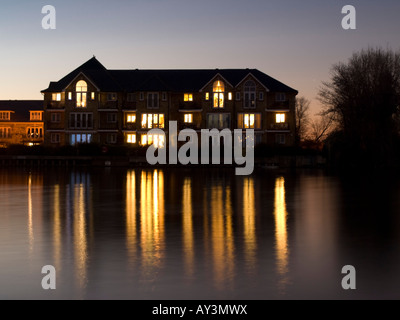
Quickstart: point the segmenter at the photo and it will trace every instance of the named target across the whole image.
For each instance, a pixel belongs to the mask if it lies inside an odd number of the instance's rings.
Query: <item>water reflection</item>
[[[288,246],[287,223],[287,217],[288,213],[286,208],[285,191],[285,181],[284,177],[277,177],[275,183],[275,197],[274,206],[275,228],[276,256],[276,263],[277,271],[280,277],[278,283],[278,288],[282,294],[283,292],[284,294],[286,286],[288,282],[288,271],[289,273],[288,262],[289,250]]]
[[[77,169],[46,171],[4,170],[0,175],[0,297],[44,299],[50,298],[137,299],[287,299],[396,298],[400,281],[399,270],[399,201],[395,196],[399,191],[400,180],[396,178],[390,186],[386,182],[366,179],[348,184],[326,174],[292,173],[261,172],[251,177],[238,177],[228,170],[164,170],[110,168],[106,170],[95,168],[89,170]],[[341,269],[346,263],[357,267],[357,282],[361,286],[355,292],[344,292],[341,288]],[[40,286],[40,268],[48,264],[55,265],[57,272],[57,290],[46,292]]]
[[[243,207],[244,241],[244,250],[246,263],[247,273],[253,273],[255,268],[257,244],[256,240],[255,211],[255,196],[254,181],[253,177],[246,177],[243,181]]]
[[[33,259],[35,254],[35,242],[41,241],[42,229],[43,200],[43,181],[42,176],[29,173],[28,176],[28,224],[29,254],[29,260]]]
[[[60,209],[61,199],[61,194],[60,185],[56,184],[54,187],[54,195],[53,210],[54,214],[53,231],[53,240],[54,246],[53,250],[54,254],[54,266],[58,272],[61,272],[62,267],[61,262],[62,248],[62,244],[61,213]]]
[[[128,253],[129,265],[132,267],[134,263],[137,251],[137,235],[136,212],[136,172],[133,170],[127,172],[126,181],[126,241]]]
[[[32,178],[31,173],[28,178],[28,223],[29,243],[29,254],[30,258],[32,257],[33,253],[34,237],[33,228],[33,213],[32,194]]]
[[[164,173],[160,170],[155,170],[153,171],[142,171],[140,185],[140,240],[142,255],[143,274],[144,280],[154,280],[155,273],[155,269],[160,268],[162,264],[164,253]]]
[[[234,234],[233,235],[232,215],[233,215],[231,203],[231,188],[228,186],[216,185],[211,190],[210,212],[211,218],[211,236],[213,259],[215,284],[218,289],[221,290],[232,287],[233,283],[232,281],[234,277],[235,265],[233,262],[235,257]]]
[[[192,179],[185,177],[183,185],[182,207],[183,217],[183,221],[182,225],[184,256],[185,268],[185,272],[188,277],[192,277],[194,273],[194,254],[193,223],[192,198]]]
[[[75,270],[74,272],[78,287],[83,289],[87,285],[88,249],[88,241],[87,210],[88,204],[92,202],[91,191],[91,184],[90,175],[87,173],[72,173],[71,176],[70,183],[67,188],[67,202],[72,206],[67,208],[67,217],[68,229],[73,235]]]

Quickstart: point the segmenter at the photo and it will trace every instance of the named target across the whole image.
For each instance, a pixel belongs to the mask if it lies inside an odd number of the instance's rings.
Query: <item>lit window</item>
[[[209,99],[209,92],[206,92],[205,95],[205,100],[208,101]]]
[[[256,104],[255,100],[256,98],[256,86],[254,81],[250,80],[244,84],[244,108],[255,108]]]
[[[185,114],[184,117],[184,122],[187,123],[192,123],[193,121],[193,114]]]
[[[87,84],[85,81],[81,80],[76,84],[76,107],[81,108],[85,108],[87,105]]]
[[[127,123],[135,123],[136,121],[136,114],[128,114],[127,117]]]
[[[43,137],[43,129],[41,128],[35,127],[33,128],[28,128],[27,131],[27,138],[34,139],[38,139]]]
[[[95,92],[91,92],[91,100],[95,100]]]
[[[79,134],[71,134],[70,137],[70,144],[73,145],[79,144],[82,143],[91,143],[92,141],[92,134],[87,134],[81,133],[83,134],[77,133]]]
[[[33,121],[42,121],[42,112],[38,111],[33,111],[35,112],[30,112],[30,120]]]
[[[72,92],[68,92],[68,100],[72,100]]]
[[[127,143],[133,144],[136,143],[136,134],[127,134]]]
[[[285,114],[283,113],[280,113],[276,114],[276,123],[285,123]]]
[[[241,129],[261,129],[261,115],[260,113],[252,114],[247,114],[239,113],[238,116],[238,127]]]
[[[229,92],[228,95],[228,100],[230,100],[231,102],[232,98],[232,92]]]
[[[224,85],[222,81],[215,81],[213,86],[214,100],[213,107],[216,108],[224,108]]]
[[[10,138],[10,136],[11,128],[6,128],[2,127],[1,129],[0,127],[0,138]]]
[[[286,94],[284,93],[277,93],[276,96],[276,101],[278,101],[283,102],[281,101],[286,101]]]
[[[61,93],[53,93],[52,96],[52,100],[55,101],[61,101]]]
[[[165,144],[165,136],[163,135],[142,135],[141,138],[141,144],[144,145],[152,145],[152,144],[157,148],[164,148]]]
[[[10,120],[10,112],[0,112],[0,120]]]
[[[184,96],[184,101],[186,102],[190,101],[191,103],[193,100],[193,94],[185,93]]]
[[[149,128],[147,129],[156,128],[164,128],[164,114],[142,114],[142,119],[141,124],[142,128]]]

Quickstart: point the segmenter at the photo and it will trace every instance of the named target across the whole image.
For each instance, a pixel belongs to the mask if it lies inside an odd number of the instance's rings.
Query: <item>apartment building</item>
[[[293,146],[295,142],[295,98],[298,92],[292,88],[256,69],[205,69],[143,70],[139,69],[119,70],[106,69],[97,59],[93,57],[58,81],[50,83],[48,88],[42,91],[44,98],[44,141],[47,146],[59,146],[93,142],[105,145],[148,145],[156,141],[161,145],[165,143],[165,138],[149,135],[148,130],[155,128],[163,129],[168,134],[168,121],[178,121],[178,131],[187,128],[195,129],[200,135],[200,129],[255,129],[255,144],[264,143],[268,145]]]
[[[42,144],[44,140],[43,105],[43,100],[0,100],[0,147],[4,148],[14,144],[20,144],[28,146],[32,146]]]

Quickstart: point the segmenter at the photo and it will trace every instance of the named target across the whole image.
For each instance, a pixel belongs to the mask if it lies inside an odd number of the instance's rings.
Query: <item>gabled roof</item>
[[[117,82],[113,79],[106,68],[94,57],[74,70],[57,82],[51,82],[48,88],[42,91],[42,93],[49,92],[60,92],[65,90],[68,85],[81,73],[85,75],[102,91],[120,91],[121,89]]]
[[[123,91],[127,92],[140,91],[164,91],[187,92],[198,92],[215,77],[219,75],[235,87],[246,77],[251,74],[265,87],[271,91],[284,92],[292,92],[297,94],[297,91],[279,81],[256,69],[187,69],[135,70],[108,70],[94,57],[57,82],[50,82],[49,87],[41,92],[62,92],[81,72],[85,75],[102,91]]]
[[[0,100],[0,111],[12,111],[11,120],[9,121],[24,122],[30,122],[30,111],[44,111],[43,104],[43,100]]]

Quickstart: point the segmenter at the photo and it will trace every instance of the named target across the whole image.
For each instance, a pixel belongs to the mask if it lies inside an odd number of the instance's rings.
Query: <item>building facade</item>
[[[270,145],[293,146],[295,142],[295,99],[297,91],[256,69],[198,69],[176,70],[110,70],[106,68],[94,57],[56,82],[51,82],[48,88],[42,91],[44,98],[44,143],[49,146],[73,145],[93,142],[105,145],[147,145],[156,142],[162,146],[165,142],[165,137],[148,135],[148,131],[154,128],[161,128],[168,134],[168,121],[178,121],[178,130],[189,128],[196,130],[200,134],[200,129],[244,129],[255,129],[255,144],[264,143]]]
[[[41,145],[44,141],[43,104],[43,100],[0,100],[0,147],[4,148],[14,144],[19,144],[28,146]]]

